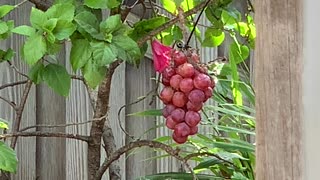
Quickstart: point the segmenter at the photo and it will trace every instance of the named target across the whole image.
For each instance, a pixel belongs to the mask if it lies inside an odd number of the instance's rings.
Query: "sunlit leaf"
[[[7,146],[4,142],[0,141],[0,169],[6,171],[14,173],[16,172],[18,160],[17,159],[15,151],[11,148]]]
[[[0,8],[0,18],[4,17],[6,15],[11,11],[16,8],[14,7],[16,6],[8,5],[1,5]]]

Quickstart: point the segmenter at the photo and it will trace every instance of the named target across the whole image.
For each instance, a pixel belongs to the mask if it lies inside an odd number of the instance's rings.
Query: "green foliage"
[[[17,168],[17,164],[18,162],[15,151],[9,147],[4,142],[0,141],[0,170],[11,172],[15,173]],[[0,119],[0,129],[9,129],[8,126],[8,122],[5,120],[1,118]]]
[[[153,109],[151,110],[147,110],[139,112],[132,113],[127,115],[128,116],[162,116],[162,110],[160,109]]]
[[[88,6],[89,7],[96,9],[103,9],[110,8],[108,9],[114,8],[120,5],[121,1],[115,0],[84,0],[84,4]]]
[[[4,5],[0,6],[0,18],[2,18],[6,15],[11,11],[16,8],[14,7],[16,6],[8,5]]]
[[[139,180],[160,180],[169,179],[186,180],[192,180],[193,178],[191,173],[177,172],[171,172],[167,173],[161,173],[150,175],[149,175],[142,177],[136,179]],[[223,177],[212,176],[214,175],[201,174],[197,174],[196,176],[198,180],[221,180],[222,178]]]

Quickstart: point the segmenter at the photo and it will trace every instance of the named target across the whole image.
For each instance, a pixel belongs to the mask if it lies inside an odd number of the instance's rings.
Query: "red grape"
[[[173,120],[171,116],[168,116],[166,119],[166,126],[170,129],[174,130],[175,127],[177,123]]]
[[[172,67],[168,67],[165,69],[164,70],[162,73],[163,78],[170,79],[173,75],[177,74],[175,72],[175,69]]]
[[[205,90],[204,91],[206,98],[207,99],[211,98],[212,97],[213,89],[210,87],[209,87]]]
[[[184,93],[182,92],[175,92],[172,98],[172,101],[173,105],[177,106],[178,107],[182,107],[186,104],[188,100]]]
[[[184,120],[185,115],[185,111],[183,109],[179,108],[176,109],[171,112],[171,116],[174,121],[178,123],[183,122]]]
[[[181,137],[176,135],[175,131],[172,135],[173,140],[177,143],[180,144],[182,144],[186,142],[188,138],[188,136]]]
[[[192,103],[197,104],[204,101],[205,100],[205,96],[204,92],[198,89],[195,89],[193,90],[189,93],[188,98]]]
[[[195,135],[198,131],[198,126],[195,126],[190,129],[190,134],[188,135]]]
[[[188,63],[185,63],[183,64],[179,66],[178,65],[177,73],[183,77],[192,77],[194,74],[195,70],[192,64]]]
[[[179,85],[182,79],[183,79],[182,76],[181,76],[177,74],[173,76],[172,76],[170,80],[170,86],[176,90],[178,90],[179,89]]]
[[[194,86],[199,89],[204,90],[210,86],[211,84],[211,80],[209,76],[205,74],[201,73],[199,73],[196,77],[195,75],[194,82]]]
[[[185,78],[183,79],[182,79],[179,85],[180,90],[185,93],[189,92],[194,88],[193,81],[191,78]]]
[[[194,127],[198,125],[201,119],[200,114],[198,112],[192,111],[188,111],[185,115],[185,120],[186,124],[190,127]]]
[[[186,105],[188,110],[195,111],[200,111],[202,109],[203,103],[204,102],[195,103],[191,103],[193,102],[188,101]]]
[[[175,133],[177,137],[181,137],[188,136],[190,133],[190,128],[186,123],[182,122],[182,123],[177,124],[174,129],[174,133]]]
[[[170,104],[169,104],[165,106],[162,111],[162,115],[165,117],[168,117],[171,113],[172,111],[176,109],[176,107],[174,105]]]
[[[166,86],[170,86],[170,79],[169,79],[162,77],[162,84],[164,84]]]
[[[167,103],[171,102],[172,98],[174,94],[174,90],[170,87],[163,87],[165,88],[161,91],[160,96],[161,100],[165,103]]]
[[[186,56],[183,52],[179,51],[176,51],[173,56],[175,64],[176,66],[177,64],[177,66],[182,64],[186,62],[187,61],[187,57]]]

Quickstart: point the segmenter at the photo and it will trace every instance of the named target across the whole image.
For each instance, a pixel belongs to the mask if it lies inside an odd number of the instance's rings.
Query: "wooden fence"
[[[57,138],[40,138],[30,137],[28,138],[19,138],[16,150],[18,155],[19,163],[18,171],[13,177],[14,180],[87,180],[87,147],[86,143],[74,140]],[[45,85],[33,86],[28,97],[21,124],[21,128],[38,124],[54,125],[58,124],[81,123],[90,120],[93,114],[91,105],[86,88],[80,81],[74,80],[73,79],[69,98],[64,98],[56,94]],[[150,91],[155,88],[155,82],[151,79],[155,74],[150,56],[147,56],[138,69],[126,64],[122,64],[116,71],[114,75],[113,80],[110,103],[110,119],[116,142],[117,149],[130,141],[120,129],[117,114],[120,107],[134,101],[139,97],[145,95]],[[181,169],[180,163],[172,158],[165,158],[157,160],[146,160],[160,154],[148,149],[142,148],[120,159],[121,173],[123,179],[130,180],[144,175],[158,172],[177,171]],[[127,114],[148,109],[153,109],[161,107],[160,102],[155,102],[149,106],[150,98],[144,101],[128,107],[121,114],[121,124],[131,135],[140,136],[146,131],[158,125],[163,123],[163,118],[146,118],[126,116]],[[15,19],[15,26],[29,24],[29,15],[31,4],[29,3],[10,13],[8,19]],[[40,128],[36,129],[56,132],[76,133],[86,135],[89,133],[90,124],[81,124],[81,125],[53,128]],[[12,70],[5,62],[0,65],[0,84],[22,80],[24,79]],[[0,91],[0,95],[13,101],[19,102],[23,91],[24,85]],[[26,38],[20,36],[13,35],[10,39],[0,44],[1,49],[10,47],[17,51]],[[14,111],[5,103],[0,100],[0,117],[4,119],[11,120],[15,118]],[[150,139],[171,134],[166,128],[158,128],[143,135],[143,138]],[[60,63],[66,65],[70,68],[69,60],[70,44],[67,43],[60,54],[58,59]],[[201,48],[201,58],[208,61],[217,57],[218,50],[210,48]],[[13,62],[14,65],[23,72],[28,73],[28,66],[23,62],[19,53],[17,53]],[[1,0],[0,4],[17,4],[21,0]],[[208,129],[202,128],[201,131],[205,133]],[[219,51],[224,54],[224,47]],[[207,24],[203,19],[201,24]],[[106,173],[104,180],[108,177]],[[202,32],[205,27],[201,27]]]

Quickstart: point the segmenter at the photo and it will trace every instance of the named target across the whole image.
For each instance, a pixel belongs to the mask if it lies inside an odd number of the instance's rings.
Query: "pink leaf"
[[[167,46],[166,46],[162,44],[157,40],[153,40],[152,43],[152,49],[154,65],[154,69],[158,72],[162,73],[163,71],[169,64],[170,57],[169,56],[170,52],[172,49],[171,47]]]

